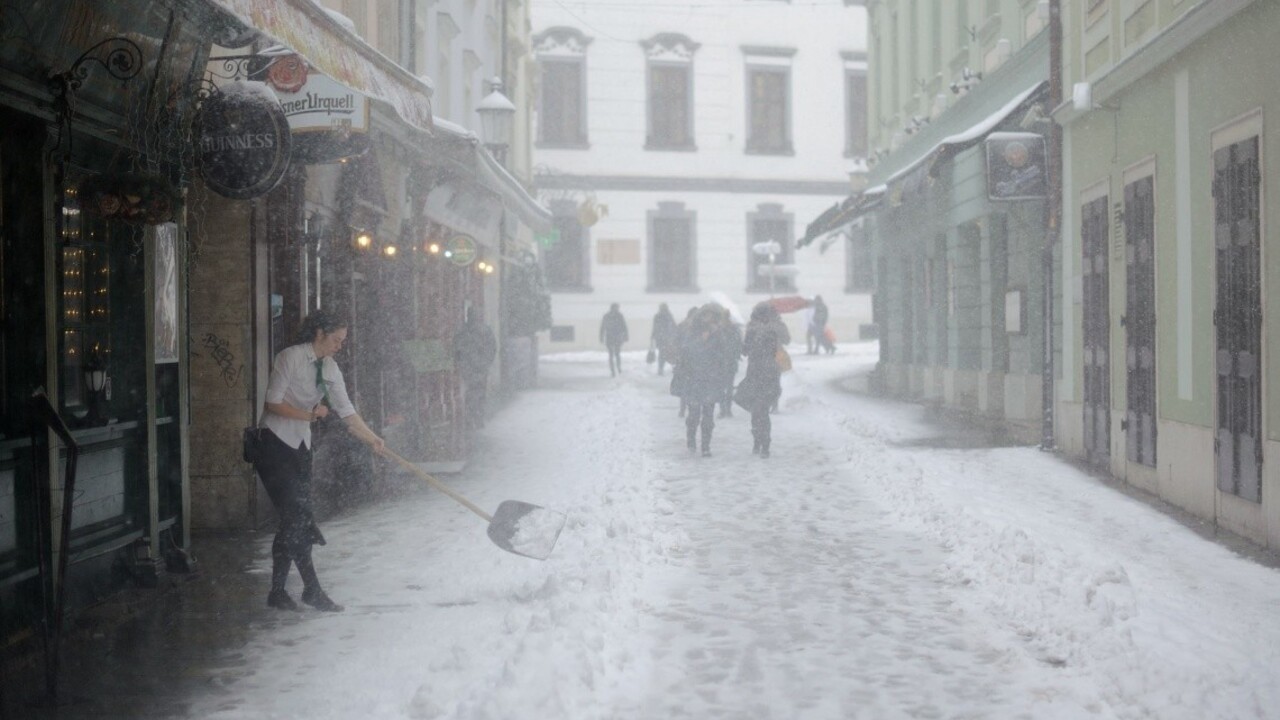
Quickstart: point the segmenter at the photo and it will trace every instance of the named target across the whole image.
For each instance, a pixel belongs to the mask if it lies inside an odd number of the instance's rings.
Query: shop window
[[[60,351],[63,359],[60,395],[63,408],[70,409],[73,416],[81,416],[88,412],[90,399],[85,374],[96,369],[106,372],[111,359],[111,272],[107,233],[101,221],[96,221],[82,214],[75,188],[65,190],[60,224],[62,244],[59,260],[61,294],[59,306]]]
[[[756,212],[748,214],[748,245],[746,249],[748,257],[748,276],[747,291],[752,292],[795,292],[794,276],[779,270],[779,268],[793,268],[794,259],[793,217],[781,211],[781,206],[774,204],[762,204]],[[780,252],[775,253],[772,264],[768,255],[756,252],[756,245],[766,242],[777,242]]]
[[[649,291],[696,291],[695,213],[686,211],[682,203],[660,203],[658,211],[649,213]]]

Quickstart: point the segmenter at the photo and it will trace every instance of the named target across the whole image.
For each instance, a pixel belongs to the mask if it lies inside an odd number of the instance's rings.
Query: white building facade
[[[870,252],[844,237],[831,237],[799,251],[794,247],[806,224],[857,186],[865,169],[866,16],[860,2],[792,4],[775,0],[683,4],[604,0],[580,3],[533,0],[533,54],[538,66],[537,110],[534,125],[534,180],[541,201],[554,212],[556,229],[539,240],[545,278],[553,298],[554,328],[540,340],[543,353],[597,348],[600,319],[611,303],[619,303],[631,330],[630,350],[647,347],[653,314],[665,302],[680,320],[690,308],[713,300],[729,304],[745,317],[756,303],[772,296],[822,296],[832,311],[829,324],[839,342],[873,335]],[[751,250],[764,240],[780,244],[774,264],[795,267],[793,276],[758,272],[769,260]],[[804,315],[786,315],[795,339],[804,341]]]

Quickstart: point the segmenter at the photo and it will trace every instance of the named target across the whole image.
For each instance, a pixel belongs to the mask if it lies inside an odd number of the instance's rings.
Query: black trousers
[[[296,564],[306,587],[320,587],[311,557],[313,544],[325,545],[325,541],[314,520],[310,496],[312,453],[306,446],[291,448],[269,430],[264,430],[260,455],[255,467],[279,517],[279,527],[272,546],[273,567],[272,590],[283,590],[291,564]]]
[[[699,427],[701,427],[701,441],[704,449],[709,445],[715,423],[715,402],[702,404],[689,403],[686,419],[687,439],[690,447],[692,447]]]
[[[611,376],[621,372],[621,357],[620,353],[621,347],[621,343],[608,343],[607,346]]]
[[[763,449],[768,449],[771,439],[771,419],[769,409],[766,407],[751,413],[751,423],[753,439],[756,445]]]

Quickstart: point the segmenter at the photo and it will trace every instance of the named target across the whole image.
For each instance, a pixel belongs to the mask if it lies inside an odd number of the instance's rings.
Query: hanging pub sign
[[[994,201],[1043,199],[1047,196],[1046,147],[1044,137],[1034,133],[991,133],[986,140],[988,197]]]
[[[281,107],[293,133],[293,161],[309,164],[333,162],[362,153],[368,149],[369,102],[366,96],[307,66],[306,61],[298,55],[288,55],[274,60],[266,72],[266,82],[276,91]]]
[[[458,266],[463,267],[470,265],[476,259],[478,250],[476,242],[471,236],[464,234],[456,234],[446,242],[444,248],[444,255],[449,261]]]
[[[274,93],[266,84],[259,82],[232,82],[220,85],[219,90],[203,102],[196,119],[196,151],[198,167],[205,183],[218,194],[234,199],[248,199],[261,196],[275,187],[283,177],[290,164],[291,137],[288,122]]]

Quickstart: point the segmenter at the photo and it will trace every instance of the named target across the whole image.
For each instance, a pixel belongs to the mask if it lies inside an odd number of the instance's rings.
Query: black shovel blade
[[[495,544],[508,552],[544,561],[550,554],[567,519],[563,513],[524,502],[507,500],[501,503],[493,514],[487,533]]]

